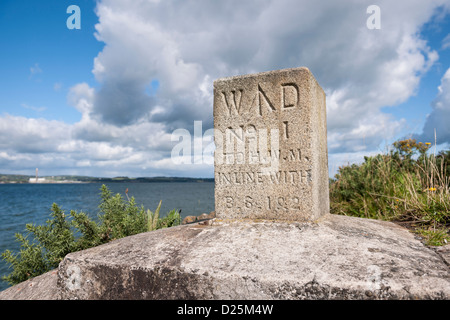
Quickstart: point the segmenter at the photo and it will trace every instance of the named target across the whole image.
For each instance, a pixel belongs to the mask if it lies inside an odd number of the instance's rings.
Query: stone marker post
[[[326,116],[326,104],[324,92],[308,68],[295,68],[219,79],[214,82],[214,130],[216,148],[215,153],[215,210],[218,219],[269,219],[289,221],[314,221],[329,212],[329,193]]]

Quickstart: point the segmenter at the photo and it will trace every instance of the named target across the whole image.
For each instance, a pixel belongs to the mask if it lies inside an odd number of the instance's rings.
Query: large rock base
[[[285,223],[265,221],[225,221],[213,220],[205,224],[191,224],[140,234],[122,239],[97,247],[67,255],[58,268],[58,281],[51,277],[55,287],[54,294],[46,298],[69,299],[450,299],[449,265],[442,256],[424,245],[407,230],[392,223],[344,216],[328,215],[315,223]],[[0,298],[14,300],[14,286],[1,293]],[[20,299],[27,298],[22,289]]]

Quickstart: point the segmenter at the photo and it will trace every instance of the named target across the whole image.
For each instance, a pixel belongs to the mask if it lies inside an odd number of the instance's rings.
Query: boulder
[[[344,216],[328,215],[323,220],[313,223],[257,221],[215,220],[209,225],[193,224],[154,231],[125,238],[92,249],[69,254],[60,265],[58,284],[63,299],[446,299],[450,298],[449,267],[438,253],[424,245],[407,230],[393,223]]]
[[[54,273],[46,275],[48,282],[46,286],[19,284],[23,289],[17,291],[18,285],[0,293],[2,299],[37,299],[45,297],[67,299],[271,299],[450,299],[449,265],[439,253],[447,250],[435,250],[426,246],[406,229],[393,223],[338,215],[327,215],[318,221],[305,223],[246,220],[213,220],[208,224],[194,223],[140,234],[116,240],[104,245],[82,251],[71,253],[60,263],[56,282]],[[53,294],[45,296],[45,291]]]

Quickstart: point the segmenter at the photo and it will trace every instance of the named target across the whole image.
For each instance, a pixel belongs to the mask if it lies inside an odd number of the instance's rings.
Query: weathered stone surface
[[[214,221],[213,225],[203,226],[195,224],[163,229],[118,240],[105,245],[68,255],[59,267],[58,286],[63,299],[389,299],[450,299],[449,267],[435,251],[426,247],[405,229],[392,223],[342,216],[328,215],[318,223],[291,223],[260,221]]]
[[[208,214],[204,213],[198,216],[187,216],[183,219],[182,224],[189,224],[201,221],[209,220],[215,218],[215,212],[213,211]]]
[[[57,300],[59,297],[59,291],[57,287],[57,270],[55,269],[46,273],[6,289],[0,292],[0,300]]]
[[[446,244],[448,245],[437,247],[434,248],[434,249],[442,258],[449,267],[450,265],[450,244]]]
[[[209,225],[192,224],[154,231],[117,240],[105,245],[70,254],[61,262],[57,276],[54,271],[0,292],[0,299],[247,299],[450,299],[450,267],[438,252],[446,252],[445,247],[437,250],[425,246],[405,229],[392,223],[344,216],[327,215],[317,223],[307,222],[293,222],[215,220]]]
[[[215,155],[215,209],[218,218],[240,219],[245,218],[270,219],[288,221],[312,221],[329,212],[327,143],[325,94],[311,73],[307,68],[295,68],[220,79],[214,81],[214,121],[216,150]]]

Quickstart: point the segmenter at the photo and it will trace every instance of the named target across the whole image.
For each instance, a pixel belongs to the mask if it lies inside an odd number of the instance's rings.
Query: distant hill
[[[37,183],[105,183],[109,182],[120,183],[133,183],[156,182],[213,182],[214,178],[198,178],[176,177],[136,177],[138,178],[120,177],[107,178],[99,177],[80,176],[72,175],[61,175],[59,176],[42,176]],[[35,176],[27,175],[5,174],[0,174],[0,183],[30,183],[31,178],[31,183],[36,183],[34,180]]]
[[[22,175],[6,174],[0,174],[0,183],[28,183],[29,179],[31,176]]]

